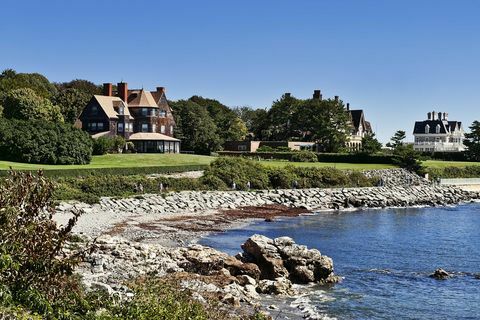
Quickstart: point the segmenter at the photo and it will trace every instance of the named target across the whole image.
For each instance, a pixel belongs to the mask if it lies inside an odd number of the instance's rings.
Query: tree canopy
[[[395,132],[394,136],[392,136],[390,140],[392,142],[387,143],[387,147],[396,148],[399,146],[403,145],[403,141],[406,137],[406,132],[402,130],[399,130]]]
[[[67,89],[60,91],[52,97],[52,101],[55,105],[59,106],[62,114],[66,123],[70,123],[73,124],[87,104],[91,97],[91,95],[78,89],[72,88],[67,88]]]
[[[469,128],[470,132],[465,134],[465,136],[464,145],[468,148],[466,152],[467,157],[471,160],[476,161],[480,161],[480,122],[476,120],[475,120]]]
[[[11,69],[5,69],[0,75],[0,92],[6,93],[12,90],[23,88],[27,88],[31,89],[39,96],[48,99],[54,95],[57,91],[56,87],[50,83],[48,79],[42,75],[37,73],[17,73]]]
[[[375,137],[375,133],[365,135],[362,139],[362,152],[368,154],[373,154],[381,151],[382,147],[382,145]]]
[[[9,91],[3,99],[2,103],[1,103],[4,109],[3,113],[6,118],[14,119],[33,120],[42,120],[58,122],[63,122],[64,120],[59,107],[52,104],[50,100],[37,95],[33,89],[27,88],[21,88]]]

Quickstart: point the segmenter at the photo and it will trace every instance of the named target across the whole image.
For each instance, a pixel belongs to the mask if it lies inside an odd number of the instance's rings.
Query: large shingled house
[[[427,113],[427,120],[419,121],[415,122],[413,133],[414,137],[414,149],[418,151],[427,152],[460,152],[465,150],[465,147],[463,143],[464,137],[464,132],[461,121],[448,121],[448,113],[431,111]]]
[[[103,94],[93,96],[79,117],[82,129],[88,132],[94,138],[118,135],[133,143],[137,152],[176,153],[180,153],[180,140],[173,137],[175,123],[172,112],[167,101],[164,87],[157,87],[155,91],[150,92],[143,89],[137,89],[129,90],[127,83],[117,83],[117,91],[113,92],[113,86],[110,82],[103,85]]]

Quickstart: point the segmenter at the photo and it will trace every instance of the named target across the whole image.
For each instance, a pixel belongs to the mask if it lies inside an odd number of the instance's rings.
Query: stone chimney
[[[156,87],[156,92],[158,93],[162,93],[164,94],[166,92],[165,87]]]
[[[103,95],[106,96],[112,96],[113,94],[112,83],[103,83]]]
[[[314,100],[320,100],[321,102],[322,98],[321,90],[314,90],[313,97]]]
[[[291,93],[288,92],[284,94],[285,99],[286,98],[290,98],[291,97]]]
[[[431,118],[432,114],[433,113],[429,112],[427,114],[427,119],[429,120],[433,120]]]
[[[350,111],[350,105],[348,102],[346,105],[346,110],[349,111]]]
[[[444,112],[446,113],[443,113],[443,120],[448,121],[448,113]]]
[[[122,83],[117,83],[118,95],[119,98],[123,100],[123,101],[127,103],[128,93],[128,87],[127,83],[121,82]]]
[[[442,118],[442,112],[438,112],[438,120],[440,120],[441,122]]]
[[[432,120],[436,120],[437,114],[435,111],[432,111]]]
[[[334,96],[334,99],[337,103],[339,100],[339,96]]]

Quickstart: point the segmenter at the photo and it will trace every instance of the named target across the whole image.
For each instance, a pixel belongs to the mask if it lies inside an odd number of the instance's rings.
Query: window
[[[166,111],[164,110],[160,110],[159,112],[159,116],[162,117],[166,117]]]
[[[91,128],[93,131],[97,130],[97,123],[91,123]]]
[[[97,126],[98,130],[103,130],[104,126],[104,123],[97,123]]]
[[[441,125],[437,124],[436,129],[436,133],[439,134],[440,132],[440,126]]]
[[[141,129],[142,132],[148,132],[148,125],[147,123],[143,123]]]
[[[160,129],[160,133],[163,133],[161,134],[165,133],[165,126],[163,125],[161,125]]]
[[[238,145],[238,151],[246,151],[247,150],[247,146],[245,145]]]
[[[91,114],[94,115],[98,114],[98,109],[96,105],[95,105],[91,107]]]
[[[430,126],[427,124],[425,127],[425,133],[427,133],[428,134],[430,130]]]
[[[170,127],[170,134],[173,135],[174,131],[172,124]]]
[[[152,132],[156,132],[156,124],[152,124]]]
[[[128,123],[128,130],[129,132],[133,132],[133,124],[132,123]]]
[[[124,124],[122,123],[118,123],[118,132],[123,132],[124,130]]]
[[[124,115],[124,108],[125,107],[121,106],[120,105],[118,113],[121,115]]]
[[[147,116],[148,112],[148,109],[146,108],[142,108],[141,111],[141,115],[143,116]]]

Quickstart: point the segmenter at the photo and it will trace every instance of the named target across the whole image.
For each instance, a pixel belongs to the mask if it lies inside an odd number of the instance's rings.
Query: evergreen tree
[[[465,138],[464,143],[467,148],[466,154],[469,160],[476,161],[480,161],[480,122],[475,120],[469,128],[470,129],[470,133],[465,134]]]

